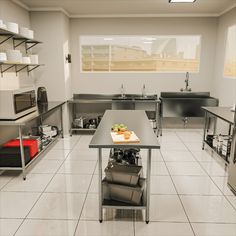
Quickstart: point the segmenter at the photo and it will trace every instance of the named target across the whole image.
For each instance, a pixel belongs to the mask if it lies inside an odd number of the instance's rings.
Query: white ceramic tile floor
[[[104,222],[101,224],[97,221],[80,221],[78,225],[77,230],[75,236],[123,236],[129,236],[134,235],[134,233],[133,222],[116,222],[118,221],[112,222],[108,221]]]
[[[46,160],[42,159],[41,161],[37,160],[37,163],[33,164],[34,165],[32,169],[31,171],[30,169],[30,173],[45,174],[52,174],[56,173],[59,168],[63,162],[62,160]]]
[[[62,160],[66,159],[67,156],[70,152],[70,150],[62,149],[63,150],[50,149],[52,150],[48,150],[50,151],[46,153],[43,158],[45,159],[43,160]]]
[[[45,191],[46,192],[63,192],[86,193],[88,190],[91,180],[92,176],[90,175],[80,175],[60,174],[56,174],[53,178],[49,185],[47,187]]]
[[[85,194],[75,193],[43,193],[42,195],[33,208],[28,216],[28,218],[39,219],[59,219],[78,220],[80,216],[81,212],[84,202],[85,198]]]
[[[181,199],[191,222],[197,222],[201,223],[203,222],[216,223],[236,223],[236,212],[235,210],[224,196],[181,196]]]
[[[229,177],[214,176],[212,177],[211,177],[214,182],[217,186],[223,193],[224,195],[228,196],[232,196],[234,195],[232,191],[230,189],[227,184],[228,178]]]
[[[193,156],[200,162],[214,162],[216,158],[214,157],[216,156],[212,155],[206,151],[204,150],[200,150],[202,151],[192,151]]]
[[[236,197],[234,196],[227,196],[227,198],[233,206],[236,210]]]
[[[180,194],[193,195],[222,195],[222,193],[210,178],[211,177],[205,176],[174,176],[172,177],[178,193]]]
[[[27,181],[22,181],[22,177],[21,175],[12,179],[1,191],[5,191],[22,192],[43,192],[47,185],[49,183],[53,176],[53,174],[28,174],[27,177]]]
[[[136,218],[133,212],[104,210],[104,221],[101,225],[98,221],[98,199],[97,150],[87,148],[93,135],[67,136],[63,140],[59,140],[35,165],[29,173],[26,181],[22,180],[21,175],[17,176],[12,173],[3,173],[0,177],[0,235],[7,236],[29,236],[36,235],[68,236],[72,235],[81,236],[174,236],[236,236],[236,198],[227,186],[227,171],[218,156],[211,156],[209,152],[201,151],[202,130],[172,130],[164,130],[161,139],[162,150],[152,151],[150,222],[148,226],[144,221],[145,211],[136,211]],[[106,166],[109,150],[104,150],[103,170]],[[147,151],[142,151],[142,156],[145,175]]]
[[[177,195],[151,195],[150,202],[151,207],[150,208],[150,215],[151,221],[155,221],[174,222],[188,222],[187,218],[181,203]]]
[[[170,177],[171,176],[151,176],[151,194],[177,194],[172,181]]]
[[[227,170],[227,169],[223,163],[221,164],[220,164],[216,162],[202,162],[201,165],[206,171],[210,176],[226,176],[228,175]]]
[[[236,236],[236,224],[216,224],[210,223],[212,224],[202,223],[193,223],[192,226],[196,236]]]
[[[145,225],[141,222],[136,222],[135,225],[135,235],[138,236],[194,236],[194,235],[190,226],[188,223],[176,223],[156,222],[151,222],[147,225]]]
[[[166,162],[167,167],[169,170],[171,175],[187,175],[192,176],[190,175],[197,176],[202,176],[206,175],[205,171],[201,167],[199,163],[195,162]]]
[[[78,221],[64,220],[28,220],[27,218],[21,226],[19,230],[17,231],[16,236],[73,236],[76,228],[77,222]]]
[[[0,218],[12,218],[16,219],[21,218],[25,218],[39,197],[40,193],[19,192],[18,192],[0,192]]]
[[[184,162],[194,162],[196,161],[193,155],[188,151],[162,151],[163,159],[167,162],[179,162],[177,161]]]
[[[20,225],[23,221],[23,219],[0,219],[0,235],[3,236],[10,236],[14,235],[14,234],[17,230]]]

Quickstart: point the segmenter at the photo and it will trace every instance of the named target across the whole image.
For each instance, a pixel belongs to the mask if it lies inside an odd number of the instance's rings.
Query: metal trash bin
[[[144,178],[140,178],[137,186],[130,186],[115,184],[110,183],[105,180],[103,180],[103,187],[104,199],[118,201],[134,205],[140,205],[141,203],[143,193],[145,186],[145,180]]]
[[[142,169],[142,166],[130,165],[119,165],[111,163],[105,168],[105,170],[106,180],[111,183],[115,183],[129,185],[133,186],[137,185],[139,180]]]

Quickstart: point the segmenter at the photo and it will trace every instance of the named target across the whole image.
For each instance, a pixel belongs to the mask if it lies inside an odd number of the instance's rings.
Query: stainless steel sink
[[[204,116],[204,112],[202,109],[203,106],[218,106],[219,101],[216,98],[210,97],[210,92],[163,92],[160,94],[161,106],[161,116],[164,117],[202,117]]]
[[[210,92],[162,92],[160,96],[160,97],[165,98],[209,98],[210,96]]]

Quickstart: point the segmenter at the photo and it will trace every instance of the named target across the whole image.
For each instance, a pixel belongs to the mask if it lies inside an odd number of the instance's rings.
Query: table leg
[[[159,128],[160,136],[162,136],[162,132],[163,118],[163,110],[161,102],[159,105]]]
[[[146,221],[147,225],[149,222],[149,218],[150,204],[150,180],[151,164],[151,151],[153,150],[149,149],[148,150],[147,164],[146,179]]]
[[[205,121],[204,130],[203,137],[202,150],[204,150],[205,144],[205,139],[206,133],[208,122],[208,116],[206,110],[205,112]]]
[[[64,138],[63,124],[63,108],[64,107],[60,106],[60,112],[61,126],[61,137]]]
[[[231,124],[229,124],[229,128],[228,133],[229,137],[231,135],[231,131],[232,127]]]
[[[19,132],[20,146],[21,160],[22,166],[22,170],[23,180],[27,180],[26,179],[25,163],[24,148],[23,143],[22,132],[22,128],[23,127],[19,126]]]
[[[216,135],[217,121],[217,117],[214,117],[214,122],[213,131],[213,135]]]
[[[100,147],[98,150],[98,179],[99,195],[99,222],[102,223],[103,219],[103,214],[102,203],[103,199],[102,182],[102,150]]]

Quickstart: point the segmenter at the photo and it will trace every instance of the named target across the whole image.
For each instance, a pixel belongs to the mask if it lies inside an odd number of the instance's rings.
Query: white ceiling
[[[170,4],[168,0],[12,0],[15,2],[24,6],[30,10],[34,11],[37,10],[55,10],[62,9],[72,17],[113,16],[113,17],[118,16],[160,16],[176,16],[174,15],[181,16],[202,16],[206,15],[213,16],[218,16],[232,8],[236,6],[236,0],[198,0],[194,3],[182,3]]]

